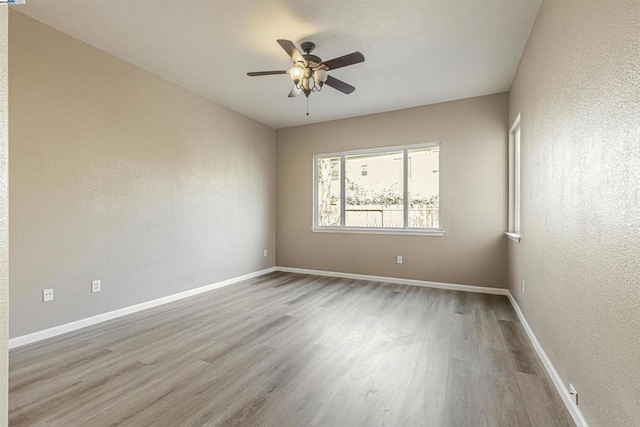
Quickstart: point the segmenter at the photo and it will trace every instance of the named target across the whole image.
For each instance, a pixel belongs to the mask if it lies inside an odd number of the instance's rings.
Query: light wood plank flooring
[[[506,297],[380,283],[284,273],[274,273],[15,350],[10,352],[10,426],[369,426],[569,426],[573,424],[534,351]]]

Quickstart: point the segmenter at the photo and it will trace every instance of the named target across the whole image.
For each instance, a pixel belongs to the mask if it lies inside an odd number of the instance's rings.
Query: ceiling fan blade
[[[356,88],[338,79],[331,77],[333,76],[328,76],[327,79],[324,84],[332,87],[337,90],[346,94],[351,94],[355,89]]]
[[[296,63],[300,62],[306,65],[306,61],[300,52],[292,41],[283,39],[278,39],[277,41],[278,43],[292,59]]]
[[[302,94],[302,90],[294,85],[289,94],[288,97],[296,97]]]
[[[271,75],[286,74],[290,72],[288,70],[284,70],[282,71],[266,71],[252,72],[248,72],[247,75],[250,76],[260,76]]]
[[[360,63],[365,61],[364,55],[359,52],[353,52],[353,53],[339,57],[326,61],[321,64],[327,66],[329,70],[331,70],[355,64]]]

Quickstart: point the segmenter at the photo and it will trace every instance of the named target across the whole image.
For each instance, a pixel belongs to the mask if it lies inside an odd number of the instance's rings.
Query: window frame
[[[386,234],[432,236],[443,236],[445,232],[443,224],[442,181],[442,141],[425,143],[393,146],[317,154],[313,155],[313,173],[312,184],[313,188],[312,219],[312,231],[324,233]],[[404,227],[346,227],[345,222],[345,211],[346,181],[345,160],[347,156],[380,153],[401,150],[403,157],[403,217]],[[414,228],[408,227],[409,204],[408,197],[408,151],[414,149],[439,147],[438,170],[438,210],[439,228]],[[340,157],[340,170],[341,206],[340,227],[318,226],[317,172],[318,159],[327,157]]]
[[[510,239],[519,243],[521,239],[521,158],[522,138],[521,115],[519,112],[509,132],[509,230],[506,234]]]

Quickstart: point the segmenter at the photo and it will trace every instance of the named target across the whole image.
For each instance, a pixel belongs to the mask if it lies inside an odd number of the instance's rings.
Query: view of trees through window
[[[408,192],[409,196],[408,211],[408,227],[413,228],[440,228],[439,213],[439,146],[434,147],[420,148],[408,150]]]
[[[351,154],[317,158],[316,168],[317,186],[317,227],[383,228],[417,228],[428,229],[439,228],[439,146],[432,145],[424,147],[383,150],[358,154]],[[340,218],[344,202],[344,221]],[[405,215],[405,196],[407,200]],[[344,164],[344,174],[341,169]]]
[[[318,159],[316,167],[317,181],[317,189],[318,225],[336,227],[341,225],[340,217],[341,213],[341,188],[340,175],[341,161],[340,157],[327,157]]]
[[[403,151],[391,151],[360,155],[345,156],[345,163],[346,184],[345,189],[345,227],[404,227]],[[366,164],[366,174],[361,173]]]

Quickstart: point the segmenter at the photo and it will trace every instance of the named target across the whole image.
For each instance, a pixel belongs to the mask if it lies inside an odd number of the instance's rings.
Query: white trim
[[[507,295],[512,305],[532,344],[554,384],[567,409],[578,427],[588,427],[586,420],[578,407],[574,402],[572,397],[557,371],[538,340],[528,323],[515,299],[510,292]]]
[[[514,234],[520,234],[521,181],[521,115],[519,112],[509,132],[509,163],[508,167],[509,171],[509,210],[508,214],[509,222],[509,230]]]
[[[342,155],[340,158],[340,173],[339,177],[340,181],[340,227],[344,228],[346,224],[346,156]],[[316,213],[316,222],[312,223],[316,228],[318,225],[317,218],[318,208],[317,204],[319,199],[315,198],[314,201],[314,210]],[[314,184],[317,188],[318,184],[317,180]],[[317,157],[315,165],[317,169]]]
[[[332,277],[390,283],[450,290],[479,293],[501,295],[510,295],[507,289],[458,284],[454,284],[438,282],[424,281],[420,280],[399,278],[369,275],[349,273],[307,269],[277,266],[276,271]]]
[[[442,236],[446,233],[444,230],[434,229],[409,229],[399,228],[395,229],[389,228],[368,228],[370,227],[354,228],[322,227],[310,229],[314,232],[325,233],[336,233],[359,234],[372,234],[395,235],[405,235],[428,236]]]
[[[271,267],[266,269],[247,274],[204,286],[159,298],[119,309],[65,324],[17,337],[9,339],[9,349],[16,348],[60,335],[137,312],[169,303],[216,289],[234,284],[241,281],[253,278],[272,272],[276,271],[276,267]]]
[[[410,172],[409,167],[409,150],[405,149],[402,153],[403,173],[403,222],[405,229],[409,229],[409,208],[410,210],[409,201],[409,176]],[[440,176],[439,174],[440,166],[439,168],[440,160],[440,148],[439,146],[438,159],[438,177]],[[440,187],[440,178],[438,181],[438,186]],[[439,196],[441,193],[440,188],[438,190]]]
[[[510,232],[505,232],[505,233],[509,239],[514,241],[518,243],[520,243],[521,237],[519,234]]]
[[[394,146],[387,146],[364,149],[351,150],[336,152],[322,153],[314,155],[315,158],[346,156],[376,153],[390,151],[398,151],[408,149],[415,149],[431,147],[440,146],[442,145],[442,141],[434,141],[434,142],[411,144],[402,145]]]

